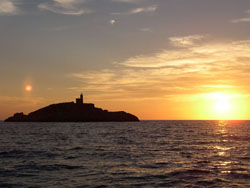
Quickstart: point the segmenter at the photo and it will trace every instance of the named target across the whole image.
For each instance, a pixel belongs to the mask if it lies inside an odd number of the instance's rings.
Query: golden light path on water
[[[233,148],[227,147],[226,147],[224,143],[226,143],[229,141],[225,138],[227,137],[229,133],[228,133],[226,128],[227,124],[226,121],[221,121],[223,120],[219,121],[216,130],[217,128],[217,135],[218,133],[221,137],[220,139],[222,144],[214,146],[214,150],[216,150],[218,156],[222,158],[227,158],[228,154],[229,155],[228,151]],[[231,173],[230,168],[231,163],[232,165],[232,161],[228,160],[219,160],[217,163],[221,170],[222,168],[221,173]]]
[[[215,166],[222,170],[220,172],[223,174],[227,174],[234,173],[230,170],[235,166],[239,165],[239,162],[231,160],[230,161],[233,150],[237,149],[232,145],[228,139],[229,138],[234,136],[230,133],[230,129],[229,126],[236,128],[237,125],[243,122],[241,121],[233,121],[219,120],[215,130],[217,135],[219,136],[217,143],[213,148],[213,149],[216,153],[218,160],[215,161]],[[245,171],[234,171],[234,172],[243,174],[247,174],[249,172]]]

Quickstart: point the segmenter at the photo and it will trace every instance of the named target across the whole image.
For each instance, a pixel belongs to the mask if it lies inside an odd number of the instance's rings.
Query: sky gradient
[[[52,103],[72,101],[83,91],[86,102],[95,103],[96,106],[113,111],[125,110],[136,115],[141,119],[250,119],[250,111],[248,107],[250,103],[250,0],[118,0],[0,0],[0,119],[4,119],[16,112],[29,112]],[[217,105],[230,105],[230,110],[221,112],[215,110]],[[32,85],[32,92],[25,91],[26,85]]]

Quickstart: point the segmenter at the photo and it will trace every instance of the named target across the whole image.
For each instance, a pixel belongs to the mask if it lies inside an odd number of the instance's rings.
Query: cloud
[[[136,100],[168,98],[185,95],[193,95],[199,93],[207,93],[217,91],[231,91],[236,88],[239,89],[248,88],[250,80],[248,75],[250,70],[250,40],[225,42],[221,43],[198,42],[202,37],[177,37],[184,39],[194,39],[180,47],[176,47],[172,49],[165,49],[157,53],[148,55],[140,55],[132,57],[120,62],[116,62],[114,68],[101,70],[76,73],[73,73],[69,76],[79,79],[81,82],[78,87],[70,88],[78,91],[85,90],[92,93],[99,99],[121,100],[127,100],[132,99]]]
[[[152,6],[141,8],[132,9],[129,13],[130,14],[136,14],[146,12],[144,13],[153,12],[157,10],[157,6],[155,5]]]
[[[18,9],[11,0],[0,0],[0,15],[14,15],[18,13]]]
[[[246,16],[248,17],[239,18],[231,20],[232,23],[239,23],[250,22],[250,16]],[[248,10],[244,13],[249,14],[250,14],[250,10]]]
[[[231,22],[234,23],[239,23],[246,22],[250,22],[250,17],[245,17],[247,18],[241,18],[232,20]]]
[[[79,5],[86,2],[83,0],[53,0],[52,2],[48,3],[49,2],[39,4],[38,7],[38,8],[42,10],[46,10],[57,14],[72,15],[79,16],[84,14],[91,13],[92,11],[88,9],[84,9]]]
[[[198,67],[202,68],[213,65],[214,66],[218,64],[214,64],[219,62],[222,66],[226,61],[228,65],[231,62],[240,62],[248,61],[250,57],[250,49],[248,49],[250,46],[250,41],[238,41],[229,43],[219,44],[206,44],[195,45],[193,42],[192,45],[180,46],[183,47],[173,50],[162,50],[161,52],[151,55],[145,56],[147,55],[141,55],[129,58],[126,60],[120,63],[121,64],[128,67],[147,68],[158,68],[165,67],[183,69],[186,71],[196,70]]]
[[[157,5],[153,5],[151,6],[145,7],[141,7],[129,10],[130,11],[124,12],[115,12],[111,14],[115,15],[129,15],[143,13],[151,13],[156,11],[158,7]]]
[[[152,32],[152,29],[150,28],[142,28],[138,30],[141,30],[139,31],[146,32]]]
[[[183,47],[191,46],[195,44],[195,42],[196,42],[204,38],[204,36],[200,35],[190,35],[192,36],[178,37],[173,37],[169,38],[169,39],[174,46]]]
[[[125,3],[137,3],[145,1],[146,0],[112,0],[112,2],[116,2]]]

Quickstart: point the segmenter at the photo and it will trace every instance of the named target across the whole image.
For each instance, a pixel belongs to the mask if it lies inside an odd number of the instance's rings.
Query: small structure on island
[[[81,92],[80,97],[81,98],[76,98],[76,104],[83,104],[83,94]]]

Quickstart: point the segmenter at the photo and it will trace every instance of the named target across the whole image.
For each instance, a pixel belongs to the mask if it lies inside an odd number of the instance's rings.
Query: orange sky
[[[0,119],[4,119],[16,112],[23,112],[27,113],[50,104],[59,102],[74,101],[82,91],[86,102],[93,103],[98,107],[112,111],[118,111],[123,110],[136,115],[141,119],[186,119],[250,119],[250,112],[248,108],[250,101],[250,79],[249,74],[250,66],[250,1],[221,0],[219,4],[217,0],[202,1],[198,0],[183,1],[161,0],[151,1],[147,0],[129,1],[119,0],[95,1],[67,0],[63,1],[47,0],[41,2],[2,0],[0,4],[0,32],[1,39],[0,50]]]

